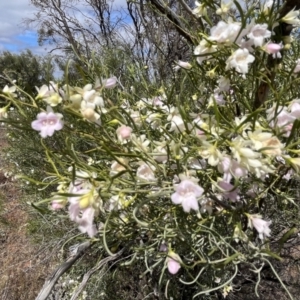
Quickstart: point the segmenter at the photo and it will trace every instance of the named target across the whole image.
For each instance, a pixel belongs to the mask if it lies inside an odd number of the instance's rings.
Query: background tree
[[[106,48],[110,49],[114,48],[123,51],[130,50],[133,61],[138,61],[148,67],[151,74],[157,78],[165,78],[172,73],[172,65],[177,59],[186,60],[192,55],[191,47],[198,42],[192,31],[196,24],[203,26],[203,21],[192,14],[193,1],[181,1],[141,0],[136,2],[127,1],[125,6],[121,6],[110,0],[32,0],[31,2],[37,9],[37,13],[31,18],[26,19],[26,24],[35,26],[38,31],[40,45],[48,44],[52,47],[51,51],[60,50],[65,53],[71,50],[74,54],[73,59],[82,64],[82,58],[91,59],[93,54],[102,55]]]
[[[54,65],[51,61],[49,57],[43,57],[35,55],[29,50],[25,50],[19,54],[14,54],[8,51],[0,52],[0,67],[1,73],[0,82],[1,86],[5,86],[8,82],[4,77],[8,76],[11,80],[15,80],[18,85],[28,93],[36,93],[35,86],[40,86],[48,82],[53,79]]]

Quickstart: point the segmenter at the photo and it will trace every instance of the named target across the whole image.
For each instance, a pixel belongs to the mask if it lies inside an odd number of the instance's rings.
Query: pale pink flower
[[[117,136],[119,141],[122,142],[129,140],[131,136],[132,130],[132,128],[128,126],[123,125],[117,129],[116,132]]]
[[[290,180],[295,173],[296,172],[292,169],[290,169],[282,178],[288,181],[289,180]]]
[[[266,44],[263,48],[268,54],[272,54],[273,58],[281,58],[281,54],[280,51],[283,47],[281,43],[279,44],[273,43],[270,43]]]
[[[199,207],[198,201],[197,198],[198,198],[202,195],[204,191],[203,188],[196,184],[191,180],[187,179],[181,181],[181,183],[176,186],[175,189],[176,192],[171,195],[171,199],[174,204],[181,204],[185,212],[190,212],[191,209],[198,211]]]
[[[79,230],[83,233],[87,233],[89,237],[94,237],[97,232],[96,226],[93,222],[95,214],[95,209],[92,207],[87,207],[86,209],[82,210],[80,208],[79,203],[74,203],[70,204],[69,209],[70,219],[76,222],[79,226]]]
[[[105,87],[103,88],[110,89],[114,88],[117,84],[117,79],[114,75],[113,77],[106,79],[102,80],[102,85]]]
[[[63,120],[62,122],[63,115],[59,113],[48,112],[48,113],[44,112],[37,114],[37,120],[33,121],[31,124],[32,128],[37,131],[40,131],[40,135],[44,138],[48,136],[52,136],[53,135],[55,131],[60,131],[63,127]]]
[[[239,178],[247,175],[247,169],[241,166],[235,159],[231,159],[231,158],[227,156],[223,156],[218,165],[218,170],[220,173],[224,173],[224,178],[223,176],[224,181],[229,182],[232,178],[232,176],[236,178]]]
[[[267,110],[267,118],[270,122],[270,126],[273,127],[277,127],[281,128],[285,137],[289,137],[293,124],[296,119],[297,118],[293,115],[298,115],[298,111],[295,105],[295,111],[292,113],[289,112],[286,107],[279,106],[277,109],[278,114],[276,114],[275,110],[275,106],[273,106],[273,107]]]
[[[59,210],[64,208],[65,206],[63,202],[59,200],[53,200],[51,203],[51,209],[54,210]]]
[[[227,199],[228,199],[234,202],[239,200],[240,197],[238,195],[239,189],[234,187],[233,185],[227,182],[223,181],[219,181],[218,184],[218,185],[221,190],[222,194],[226,200]]]
[[[248,73],[248,64],[253,62],[255,59],[256,58],[252,55],[248,53],[250,52],[246,49],[238,49],[227,59],[226,64],[226,70],[233,68],[239,73],[243,74],[244,75]]]
[[[213,98],[212,100],[214,99],[217,105],[220,106],[224,106],[226,103],[225,99],[224,101],[224,97],[223,95],[218,93],[215,93],[210,97]]]
[[[229,91],[230,87],[230,80],[227,78],[223,76],[221,76],[217,82],[218,82],[218,92],[227,91]]]
[[[165,105],[163,101],[162,102],[163,98],[164,97],[159,96],[157,97],[155,97],[151,99],[152,103],[153,106],[157,106],[162,109],[165,109],[166,106]]]
[[[247,218],[249,218],[249,221],[248,226],[251,228],[255,228],[259,234],[259,238],[263,240],[265,237],[269,237],[271,232],[271,229],[268,227],[271,225],[272,221],[266,221],[261,218],[261,216],[257,215],[251,215]]]
[[[237,162],[237,161],[233,159],[231,162],[231,174],[236,178],[238,178],[246,176],[248,172],[246,168],[242,166],[241,165],[241,164]]]
[[[69,216],[71,220],[76,222],[79,226],[79,230],[83,233],[88,233],[89,237],[93,237],[97,232],[96,227],[93,223],[94,218],[98,211],[96,211],[94,207],[98,207],[101,202],[97,191],[93,188],[88,180],[76,180],[74,184],[72,183],[70,184],[69,193],[73,195],[67,198],[70,204],[68,209],[69,211]]]
[[[168,254],[167,260],[167,264],[168,270],[170,273],[174,275],[175,274],[178,272],[181,266],[180,265],[181,260],[178,254],[177,254],[172,251],[171,250]]]
[[[231,158],[228,156],[224,156],[226,155],[222,156],[218,164],[218,171],[221,173],[225,173],[229,172],[231,164]]]
[[[289,106],[289,110],[291,111],[291,115],[296,118],[300,118],[300,99],[294,99]]]
[[[272,127],[276,126],[278,127],[282,127],[290,123],[294,122],[295,118],[291,116],[292,115],[288,112],[287,107],[278,106],[276,112],[275,109],[276,109],[275,104],[274,106],[266,111],[267,113],[267,119],[272,122],[270,122],[270,126]]]
[[[253,43],[256,47],[261,46],[262,46],[265,38],[267,38],[271,37],[271,31],[267,30],[268,26],[267,24],[257,24],[253,26],[247,36]]]

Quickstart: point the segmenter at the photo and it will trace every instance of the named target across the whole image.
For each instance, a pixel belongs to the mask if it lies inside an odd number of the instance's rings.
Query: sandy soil
[[[43,249],[40,245],[36,245],[32,240],[28,234],[27,228],[29,215],[29,207],[22,199],[22,192],[17,182],[13,181],[5,176],[5,171],[10,167],[6,165],[3,156],[3,149],[8,146],[5,137],[4,130],[0,128],[0,223],[0,300],[30,300],[35,298],[49,273],[49,268],[52,264],[53,258],[47,249]]]

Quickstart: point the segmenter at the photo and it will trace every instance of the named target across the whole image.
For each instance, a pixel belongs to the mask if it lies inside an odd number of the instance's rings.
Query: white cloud
[[[6,1],[0,1],[0,36],[5,36],[7,37],[18,34],[25,30],[25,26],[22,24],[23,18],[32,16],[31,15],[35,12],[35,8],[31,5],[29,0],[10,0]]]
[[[14,52],[19,52],[28,48],[34,52],[39,51],[44,53],[43,48],[38,46],[37,43],[36,33],[33,29],[29,30],[23,22],[25,17],[27,18],[32,16],[36,10],[30,3],[30,0],[8,0],[6,1],[0,1],[0,51],[7,50]]]
[[[0,51],[7,50],[16,53],[23,51],[21,50],[29,49],[36,54],[47,54],[51,49],[51,47],[43,46],[38,46],[36,29],[27,27],[24,21],[25,18],[33,18],[35,13],[37,12],[36,8],[32,5],[30,0],[0,0]],[[74,12],[74,14],[78,20],[84,23],[84,16],[82,15],[88,12],[86,4],[79,2],[76,6],[80,12]],[[126,0],[114,0],[112,3],[114,9],[119,10],[126,8]]]

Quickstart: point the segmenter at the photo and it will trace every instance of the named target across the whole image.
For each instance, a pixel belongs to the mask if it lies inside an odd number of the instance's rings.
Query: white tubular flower
[[[294,9],[290,11],[289,12],[289,13],[282,18],[281,21],[281,22],[289,24],[298,26],[300,25],[300,21],[298,17],[299,15],[299,10],[294,10]]]
[[[137,111],[135,111],[131,110],[130,112],[130,116],[136,126],[140,126],[142,125],[142,121],[140,113]]]
[[[110,175],[111,176],[113,176],[121,172],[126,170],[126,169],[125,165],[126,167],[128,164],[128,160],[124,158],[119,158],[118,161],[113,161],[111,166]]]
[[[41,88],[35,87],[38,93],[38,96],[37,94],[36,99],[42,99],[49,96],[50,92],[51,89],[53,91],[52,85],[53,87],[54,83],[52,82],[50,82],[50,87],[46,86],[48,85],[43,85]]]
[[[259,130],[252,132],[248,132],[248,135],[252,142],[253,142],[255,150],[260,151],[265,154],[267,155],[274,156],[278,156],[282,154],[282,150],[284,146],[279,140],[277,137],[268,132],[262,132]]]
[[[158,162],[164,163],[168,161],[168,154],[166,148],[166,143],[164,142],[162,143],[157,143],[157,145],[155,149],[153,151],[153,158]]]
[[[203,188],[196,184],[191,180],[187,179],[185,179],[179,184],[175,187],[175,193],[172,194],[171,199],[174,204],[181,204],[185,212],[190,212],[191,209],[198,211],[199,210],[199,206],[197,198],[198,198],[202,195],[204,191]]]
[[[62,101],[62,97],[57,93],[52,93],[49,97],[45,98],[44,99],[45,102],[49,105],[53,107],[54,107],[61,103]]]
[[[150,142],[146,137],[146,135],[141,135],[137,137],[133,134],[132,133],[132,138],[131,140],[136,147],[135,146],[135,150],[145,152],[149,152],[149,146]]]
[[[180,61],[176,62],[176,66],[173,68],[176,72],[177,71],[182,68],[188,70],[192,68],[192,65],[190,63],[179,60]]]
[[[210,144],[209,142],[203,141],[202,142],[203,146],[200,147],[199,154],[203,158],[208,160],[208,164],[212,166],[217,166],[219,163],[220,159],[222,159],[222,155],[215,145]]]
[[[137,174],[136,172],[137,177],[146,181],[152,181],[152,182],[157,180],[154,173],[155,169],[153,166],[149,166],[148,164],[141,162],[140,166],[137,170]]]
[[[238,138],[232,142],[231,149],[233,156],[237,161],[239,163],[243,165],[249,169],[250,168],[260,168],[262,165],[261,158],[261,154],[257,152],[252,150],[249,146],[252,146],[252,142],[250,140],[246,141],[241,138]]]
[[[269,0],[267,1],[266,1],[263,7],[263,10],[264,14],[268,15],[271,11],[271,10],[274,5],[274,1],[273,0]]]
[[[156,129],[159,127],[160,127],[161,123],[161,114],[157,113],[152,113],[148,114],[146,118],[146,122],[150,124],[151,128]]]
[[[299,73],[300,71],[300,60],[299,58],[296,62],[296,65],[293,71],[293,73]]]
[[[95,108],[93,104],[89,103],[85,102],[87,101],[82,101],[81,106],[81,113],[83,117],[87,120],[91,122],[99,123],[99,124],[101,123],[100,119],[100,115],[93,109]]]
[[[250,54],[248,50],[244,48],[245,49],[239,49],[237,50],[227,59],[226,64],[226,70],[233,68],[239,73],[243,74],[244,75],[248,73],[248,64],[253,62],[255,59],[255,57],[254,56]]]
[[[255,228],[259,234],[259,237],[262,241],[265,237],[269,237],[271,232],[271,229],[268,227],[271,225],[272,221],[264,221],[260,215],[248,215],[248,226],[251,228]]]
[[[80,109],[81,105],[82,97],[80,94],[73,94],[75,95],[71,95],[69,98],[70,102],[71,102],[70,106],[75,109]]]
[[[5,118],[7,118],[8,114],[7,113],[7,107],[3,107],[1,108],[0,109],[0,120],[1,120]]]
[[[113,195],[106,204],[105,207],[106,210],[111,212],[111,211],[115,210],[116,211],[121,209],[122,207],[122,203],[121,203],[119,195]]]
[[[202,40],[198,46],[194,49],[194,55],[198,56],[197,58],[197,62],[200,64],[205,60],[210,58],[212,56],[208,55],[214,53],[217,51],[217,46],[210,43],[205,40]]]
[[[253,26],[247,36],[253,43],[256,47],[262,46],[265,38],[270,38],[271,36],[271,31],[267,30],[268,26],[267,24],[257,24]]]
[[[285,156],[284,158],[287,162],[287,163],[291,165],[297,173],[300,173],[300,157],[297,157],[293,158],[289,156]]]
[[[17,95],[15,94],[16,90],[16,86],[12,86],[10,87],[7,85],[5,85],[5,86],[2,91],[4,91],[2,92],[8,95],[12,95],[10,96],[16,97]]]
[[[207,14],[207,10],[205,4],[205,3],[200,4],[198,1],[195,1],[196,8],[194,8],[192,12],[194,12],[192,13],[198,17],[201,17],[206,15]]]
[[[171,126],[169,130],[169,131],[173,132],[172,131],[176,132],[176,133],[185,131],[186,130],[184,122],[180,114],[179,113],[178,109],[173,107],[174,108],[171,108],[170,114],[167,119],[170,123],[171,121]]]
[[[232,2],[231,1],[227,3],[224,3],[222,0],[221,3],[220,8],[219,8],[216,10],[216,14],[221,15],[227,15],[229,10],[230,10],[231,6],[232,6]]]
[[[241,29],[241,23],[236,23],[238,22],[226,24],[224,21],[220,21],[217,25],[211,28],[211,35],[208,40],[214,41],[218,42],[217,43],[229,45],[235,42],[237,39]]]

